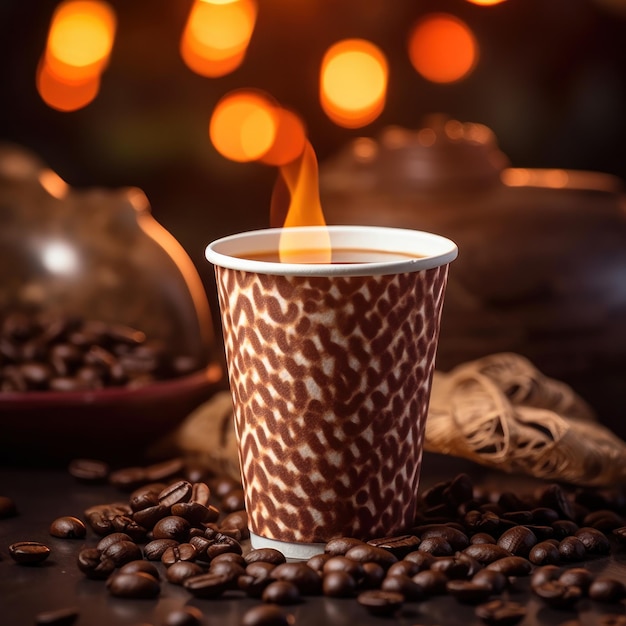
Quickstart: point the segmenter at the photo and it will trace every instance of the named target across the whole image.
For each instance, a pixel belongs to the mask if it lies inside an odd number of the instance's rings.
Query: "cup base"
[[[272,548],[278,550],[289,560],[294,560],[305,561],[316,555],[324,552],[325,543],[297,543],[281,541],[273,539],[265,538],[250,532],[250,539],[252,548],[256,549],[261,548]]]

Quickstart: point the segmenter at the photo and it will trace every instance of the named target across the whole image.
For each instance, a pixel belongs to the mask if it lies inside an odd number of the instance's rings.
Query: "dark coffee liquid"
[[[352,264],[403,261],[419,258],[425,256],[413,253],[409,253],[370,249],[346,248],[332,250],[331,264]],[[325,251],[313,249],[304,249],[290,252],[286,261],[290,263],[317,264],[328,261],[320,261],[326,257]],[[250,260],[279,263],[281,262],[278,251],[261,251],[236,256]]]

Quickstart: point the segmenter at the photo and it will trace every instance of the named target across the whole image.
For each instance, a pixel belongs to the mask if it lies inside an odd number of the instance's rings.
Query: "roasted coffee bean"
[[[620,601],[626,597],[626,587],[622,582],[616,579],[604,576],[598,576],[591,583],[588,589],[589,596],[592,600],[609,603]]]
[[[135,523],[145,528],[153,528],[161,520],[170,515],[170,508],[161,504],[156,505],[141,509],[133,513],[132,518]]]
[[[159,503],[164,506],[169,508],[178,503],[189,502],[193,490],[191,483],[185,480],[180,480],[166,487],[158,496]]]
[[[582,542],[587,554],[602,555],[610,553],[610,543],[606,536],[600,531],[594,528],[588,527],[583,527],[576,530],[574,536]]]
[[[531,586],[538,586],[546,582],[550,582],[558,579],[563,570],[559,567],[555,565],[547,565],[535,568],[531,575],[530,582]]]
[[[247,565],[246,566],[246,573],[255,576],[268,576],[278,565],[266,562],[256,561]]]
[[[102,551],[101,558],[106,559],[111,559],[118,568],[130,561],[142,559],[141,550],[138,545],[131,541],[119,541],[112,544]]]
[[[172,505],[171,510],[171,514],[177,516],[182,517],[195,526],[202,524],[216,521],[219,516],[219,512],[214,507],[210,507],[194,502],[184,502]]]
[[[115,532],[122,532],[128,534],[134,542],[141,542],[145,541],[148,535],[148,529],[145,527],[139,524],[129,516],[125,515],[117,515],[111,521],[111,525]]]
[[[368,590],[360,593],[357,597],[357,602],[373,615],[386,616],[392,615],[400,609],[404,601],[404,597],[400,593],[380,590]]]
[[[475,611],[476,616],[489,626],[513,626],[521,621],[526,615],[526,608],[518,603],[498,599],[488,602],[477,607]]]
[[[133,491],[146,482],[150,482],[143,467],[128,467],[113,471],[109,475],[109,483],[119,489],[126,491]]]
[[[499,516],[492,512],[488,511],[470,510],[464,515],[463,522],[468,531],[475,533],[486,533],[489,535],[496,533],[500,524],[500,520]],[[492,539],[491,543],[496,543]]]
[[[533,546],[529,553],[528,558],[534,565],[543,565],[559,563],[561,557],[558,547],[554,545],[554,543],[546,541],[542,541]]]
[[[241,484],[230,477],[226,475],[220,475],[210,482],[210,487],[213,494],[217,499],[222,499],[234,490],[241,489]]]
[[[565,570],[564,570],[557,580],[561,583],[568,586],[575,586],[580,588],[583,593],[587,592],[593,580],[593,576],[587,569],[581,568],[570,568]]]
[[[612,534],[620,543],[625,544],[626,542],[626,526],[622,526],[624,527],[617,528],[612,531]],[[1,518],[1,513],[0,516]]]
[[[226,515],[222,520],[220,527],[221,532],[225,532],[223,529],[233,528],[239,530],[241,534],[241,538],[245,539],[249,538],[248,517],[245,510],[237,510]],[[219,516],[219,510],[210,505],[208,507],[212,514],[212,516]]]
[[[444,493],[451,483],[447,481],[445,482],[439,482],[425,490],[421,495],[423,502],[430,507],[438,505],[442,503],[444,499]]]
[[[129,500],[130,505],[135,514],[138,512],[158,506],[158,494],[151,490],[147,490],[139,489],[141,490],[136,490]],[[165,506],[163,509],[167,510]]]
[[[284,605],[296,604],[302,601],[299,589],[295,584],[283,580],[279,580],[270,583],[263,591],[261,597],[263,602]]]
[[[218,532],[216,533],[210,532],[208,528],[204,535],[212,543],[207,547],[206,554],[207,558],[210,560],[221,554],[230,553],[242,554],[243,551],[240,543],[236,540],[229,536]]]
[[[499,506],[502,508],[502,512],[523,510],[532,508],[526,499],[518,494],[511,491],[507,491],[500,494],[497,501]]]
[[[295,622],[293,615],[284,613],[278,605],[270,604],[260,604],[247,610],[242,617],[241,626],[293,626]]]
[[[0,519],[4,519],[12,517],[17,515],[17,508],[14,501],[10,498],[5,496],[0,496]]]
[[[529,510],[523,510],[521,511],[514,511],[504,512],[502,515],[502,520],[512,522],[517,525],[531,524],[533,521],[533,513]]]
[[[465,473],[460,473],[453,479],[449,483],[447,487],[443,490],[442,499],[450,506],[455,509],[462,504],[472,499],[474,492],[474,484],[470,477]]]
[[[451,546],[454,551],[460,551],[466,548],[469,544],[469,540],[466,534],[460,529],[448,524],[432,524],[428,525],[424,525],[414,528],[422,540],[419,549],[423,550],[424,540],[442,538]],[[449,556],[447,555],[437,555],[440,556]],[[431,552],[431,550],[425,550]]]
[[[432,564],[436,559],[432,554],[418,550],[407,554],[403,560],[408,561],[414,563],[419,567],[419,571],[425,570],[430,568]]]
[[[317,554],[310,558],[306,563],[309,567],[321,575],[323,570],[323,567],[326,561],[333,557],[328,554],[324,553],[322,554]]]
[[[143,572],[148,574],[157,580],[160,580],[160,575],[158,570],[154,564],[141,558],[140,560],[129,561],[120,567],[119,573],[124,573]]]
[[[243,489],[239,488],[232,491],[221,500],[219,508],[225,513],[229,513],[241,510],[245,508],[245,497]]]
[[[396,558],[401,559],[407,554],[418,549],[420,543],[420,539],[413,535],[403,535],[401,536],[380,538],[369,540],[367,543],[376,547],[384,549],[390,552],[396,556]]]
[[[157,522],[152,529],[154,539],[173,539],[179,542],[185,542],[189,537],[189,533],[190,525],[188,521],[181,517],[177,516],[167,516]]]
[[[385,569],[377,563],[370,562],[362,563],[363,571],[363,577],[359,584],[360,589],[374,589],[380,587],[385,576]]]
[[[557,520],[551,524],[554,532],[554,537],[560,540],[568,536],[574,535],[579,529],[578,525],[574,522],[570,520]]]
[[[192,576],[184,581],[183,585],[194,597],[203,598],[215,598],[219,597],[228,590],[233,587],[233,581],[229,576],[222,574],[214,574],[209,572],[196,576]]]
[[[392,564],[398,561],[397,557],[387,550],[373,546],[369,544],[363,543],[364,544],[354,546],[347,551],[344,555],[348,558],[361,563],[368,562],[374,562],[379,564],[386,569]]]
[[[223,553],[218,555],[212,559],[210,564],[212,568],[219,563],[233,563],[245,569],[248,565],[242,555],[231,552]]]
[[[249,551],[244,557],[245,562],[249,564],[257,561],[261,561],[277,565],[286,562],[285,556],[278,550],[271,548],[257,548]]]
[[[144,555],[146,559],[153,561],[157,561],[161,560],[163,553],[170,547],[179,545],[179,542],[173,539],[156,539],[144,545]]]
[[[339,555],[329,558],[324,564],[322,571],[324,576],[334,571],[342,571],[348,573],[357,583],[364,575],[363,564],[347,557]]]
[[[272,570],[270,575],[273,579],[291,582],[297,586],[302,595],[316,595],[320,593],[322,588],[322,578],[313,570],[304,563],[298,562],[288,562],[283,564],[278,565]]]
[[[265,587],[275,580],[269,575],[275,566],[269,563],[255,562],[246,567],[246,573],[238,578],[238,587],[248,595],[252,597],[260,598]]]
[[[411,561],[405,560],[401,560],[396,563],[392,564],[387,571],[387,576],[402,575],[412,577],[420,571],[422,571],[420,567],[417,563]],[[362,571],[362,564],[361,566],[361,573]],[[444,558],[449,558],[447,557],[441,557]]]
[[[559,544],[558,550],[562,561],[567,562],[575,562],[583,560],[586,554],[586,550],[584,545],[580,539],[576,537],[565,537]]]
[[[496,539],[492,535],[485,533],[477,533],[470,537],[470,545],[479,544],[496,544]]]
[[[340,537],[338,538],[332,539],[326,543],[324,550],[325,554],[330,554],[331,556],[344,555],[353,547],[362,545],[365,543],[359,539],[348,537]]]
[[[518,556],[527,557],[531,549],[537,542],[537,538],[533,532],[525,526],[517,525],[505,531],[497,541],[497,545],[506,550],[513,555]]]
[[[443,594],[446,592],[446,587],[448,579],[444,573],[431,570],[423,570],[411,578],[416,583],[423,589],[425,595],[426,597]]]
[[[124,598],[153,598],[159,595],[160,591],[160,585],[157,579],[150,575],[144,572],[132,572],[128,573],[115,573],[109,580],[107,584],[110,593],[114,596]]]
[[[525,527],[533,532],[538,541],[542,541],[554,538],[555,533],[554,529],[550,526],[541,525],[533,524],[529,524]]]
[[[540,496],[538,502],[539,506],[543,506],[555,510],[560,518],[575,520],[575,514],[572,503],[565,492],[559,484],[553,484],[546,487]]]
[[[468,572],[467,574],[469,578],[473,577],[475,573],[483,569],[483,565],[475,559],[465,554],[461,553],[457,553],[456,557],[458,560],[468,564]]]
[[[334,597],[352,597],[356,591],[357,587],[354,577],[349,574],[347,571],[335,570],[329,572],[323,576],[322,587],[322,591],[325,596]]]
[[[617,528],[626,525],[626,521],[622,516],[611,510],[606,509],[590,512],[583,520],[583,526],[591,527],[603,532],[610,532]]]
[[[86,536],[86,525],[79,519],[72,516],[64,516],[56,519],[52,522],[49,528],[50,535],[60,538],[81,539]]]
[[[193,536],[189,538],[189,543],[195,547],[197,554],[197,559],[203,561],[209,561],[210,559],[207,554],[207,550],[210,545],[212,545],[212,541],[208,539],[202,535],[203,536]]]
[[[532,564],[526,558],[518,556],[508,556],[489,563],[485,568],[501,572],[507,576],[526,576],[530,574],[532,569]]]
[[[158,482],[170,480],[178,476],[183,472],[185,465],[184,459],[177,457],[149,465],[144,468],[147,480],[151,482]]]
[[[555,522],[559,521],[559,515],[554,509],[547,507],[536,507],[531,511],[532,515],[532,521],[534,524],[541,525],[550,526]]]
[[[481,564],[485,565],[508,556],[511,556],[510,552],[497,544],[471,544],[461,552],[475,559]]]
[[[532,587],[532,591],[538,596],[544,600],[551,608],[566,609],[572,608],[582,596],[582,590],[578,587],[565,585],[558,581],[549,581],[536,586]]]
[[[211,524],[211,526],[215,526],[214,530],[215,530],[221,534],[229,537],[233,539],[238,542],[241,542],[243,539],[243,533],[239,529],[235,528],[228,528],[221,526],[217,526],[217,524]],[[205,524],[205,526],[209,526],[209,524]]]
[[[129,505],[133,511],[138,511],[158,504],[158,494],[167,486],[163,483],[158,482],[154,483],[147,483],[140,486],[132,492],[129,498]]]
[[[499,594],[507,587],[508,579],[502,572],[485,569],[481,569],[472,576],[472,582],[489,586],[494,594]]]
[[[463,579],[468,577],[469,575],[471,565],[469,560],[465,560],[455,557],[440,557],[433,562],[431,566],[431,570],[436,571],[440,571],[445,574],[448,579]]]
[[[55,610],[41,612],[36,615],[35,620],[35,624],[38,626],[71,626],[75,623],[79,616],[79,610],[75,607],[68,607]]]
[[[162,623],[163,626],[201,626],[203,622],[203,614],[201,610],[196,607],[190,606],[184,606],[184,607],[170,611],[165,617]]]
[[[112,520],[117,516],[122,515],[132,515],[132,509],[125,503],[113,503],[94,506],[89,508],[85,512],[85,518],[87,523],[96,534],[103,536],[116,532],[113,526]]]
[[[169,547],[162,553],[161,562],[167,567],[168,567],[179,561],[194,561],[197,557],[197,550],[191,543],[182,543],[178,545]]]
[[[166,577],[171,584],[182,585],[186,579],[205,573],[202,567],[196,563],[185,561],[179,561],[167,568]]]
[[[231,580],[235,580],[240,576],[245,575],[245,568],[238,563],[226,560],[222,560],[220,561],[212,561],[208,571],[213,574],[222,574],[228,576]]]
[[[101,551],[96,548],[84,548],[79,553],[77,559],[77,563],[80,570],[84,573],[87,578],[98,580],[104,580],[108,578],[111,573],[115,570],[115,563],[109,558],[101,559]]]
[[[459,602],[467,604],[478,604],[486,601],[492,593],[492,588],[490,584],[464,580],[449,580],[446,586],[446,591]]]
[[[419,546],[419,550],[430,553],[434,556],[452,556],[455,552],[451,545],[444,537],[436,536],[428,537],[422,540]]]
[[[43,543],[32,541],[21,541],[9,545],[9,553],[12,559],[19,564],[30,565],[40,564],[48,558],[51,552],[50,548]]]
[[[79,481],[86,483],[100,483],[105,482],[108,477],[110,469],[108,463],[100,460],[78,458],[71,461],[68,467],[68,471],[70,475]]]
[[[391,592],[399,593],[408,601],[418,601],[424,599],[427,595],[422,587],[408,576],[401,574],[391,576],[387,575],[381,585],[381,590]]]

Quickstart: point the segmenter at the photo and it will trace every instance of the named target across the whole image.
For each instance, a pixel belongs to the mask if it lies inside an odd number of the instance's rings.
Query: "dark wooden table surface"
[[[108,485],[92,486],[78,483],[63,469],[40,469],[24,467],[0,467],[0,494],[12,498],[19,509],[18,516],[0,520],[0,625],[5,626],[30,626],[35,624],[37,613],[75,606],[80,613],[75,626],[135,626],[148,624],[160,626],[169,611],[187,605],[196,606],[204,613],[204,625],[238,626],[245,611],[260,601],[243,597],[227,597],[217,600],[194,599],[184,588],[163,582],[160,596],[155,600],[133,600],[114,598],[106,591],[104,582],[86,579],[76,566],[77,555],[82,546],[95,546],[99,539],[89,528],[85,540],[59,539],[49,536],[49,525],[57,517],[70,514],[84,519],[83,510],[92,505],[125,500],[125,495]],[[468,626],[482,623],[475,616],[473,607],[460,604],[452,598],[441,596],[421,602],[407,602],[393,618],[372,617],[353,599],[334,599],[322,597],[306,597],[302,603],[285,609],[294,615],[296,626],[340,626],[402,624],[407,626],[457,624]],[[574,620],[583,625],[603,624],[607,615],[621,614],[626,619],[625,604],[604,605],[587,599],[580,600],[575,610],[557,610],[548,608],[530,592],[528,578],[518,578],[503,596],[526,605],[528,613],[521,625],[542,624],[555,625]],[[537,486],[531,481],[490,474],[476,466],[467,466],[426,454],[422,476],[422,485],[453,477],[461,469],[470,473],[477,483],[487,481],[516,489]],[[48,560],[37,566],[18,565],[8,555],[8,545],[23,540],[41,541],[53,550]],[[597,573],[601,572],[626,582],[626,554],[617,549],[612,555],[585,562],[584,566]]]

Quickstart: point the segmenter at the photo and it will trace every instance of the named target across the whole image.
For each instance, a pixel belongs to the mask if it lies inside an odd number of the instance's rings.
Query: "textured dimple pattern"
[[[216,274],[242,470],[250,529],[259,536],[290,542],[324,542],[337,535],[371,538],[408,528],[414,520],[421,459],[422,443],[448,266],[418,272],[370,277],[315,277],[263,275],[216,267]]]

